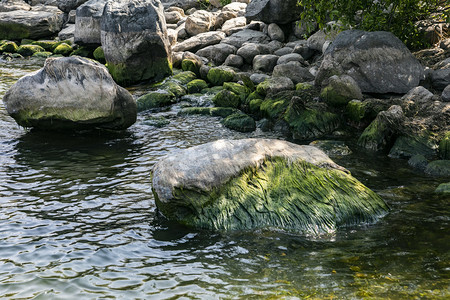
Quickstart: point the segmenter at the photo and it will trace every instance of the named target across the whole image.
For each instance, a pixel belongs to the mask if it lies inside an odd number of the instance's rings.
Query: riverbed
[[[178,116],[179,105],[163,111],[139,113],[138,122],[123,133],[89,132],[69,134],[30,131],[20,127],[8,116],[0,100],[0,297],[14,299],[296,299],[360,299],[364,298],[397,299],[449,299],[450,292],[450,199],[433,193],[434,189],[450,178],[435,178],[411,169],[404,160],[393,159],[358,149],[351,137],[345,140],[354,154],[331,158],[351,171],[355,177],[382,196],[391,208],[391,212],[377,223],[344,228],[332,234],[318,237],[300,236],[279,232],[261,231],[221,234],[185,228],[168,221],[157,212],[151,188],[152,165],[170,152],[223,138],[267,137],[284,138],[275,133],[256,132],[244,134],[223,128],[219,118],[200,116]],[[0,98],[18,78],[40,68],[44,61],[18,60],[12,62],[0,61]],[[160,127],[146,120],[151,116],[163,117],[170,122]],[[130,90],[135,95],[142,94],[145,86]]]

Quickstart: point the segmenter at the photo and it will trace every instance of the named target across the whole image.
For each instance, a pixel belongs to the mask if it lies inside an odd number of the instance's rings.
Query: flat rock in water
[[[60,58],[51,58],[47,59],[43,68],[18,80],[7,92],[3,99],[7,111],[16,121],[20,126],[31,127],[48,130],[63,130],[100,128],[121,130],[131,126],[136,120],[136,104],[130,93],[116,84],[104,66],[94,61],[75,56]]]
[[[179,151],[169,155],[155,165],[153,176],[153,188],[158,208],[168,218],[189,226],[220,231],[262,229],[275,229],[299,233],[316,234],[332,232],[341,226],[374,221],[388,210],[387,206],[377,195],[351,176],[347,170],[334,163],[325,153],[313,146],[302,146],[279,140],[261,139],[245,139],[243,140],[221,140]]]

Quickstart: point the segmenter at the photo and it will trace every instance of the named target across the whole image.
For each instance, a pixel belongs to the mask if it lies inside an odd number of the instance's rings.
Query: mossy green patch
[[[340,170],[324,168],[302,161],[289,162],[285,159],[279,157],[270,159],[259,165],[246,168],[236,178],[232,178],[222,186],[207,192],[178,188],[173,193],[176,200],[165,204],[160,201],[155,193],[156,203],[163,214],[170,219],[191,227],[222,231],[245,230],[251,230],[260,228],[282,230],[289,232],[312,234],[330,233],[343,226],[376,221],[379,217],[387,212],[388,208],[381,198],[354,178]]]
[[[419,154],[429,158],[433,157],[436,154],[434,148],[433,142],[425,137],[419,136],[401,136],[397,138],[394,144],[389,153],[389,157],[396,158],[409,158],[415,155]]]
[[[179,98],[187,94],[187,92],[186,88],[174,81],[168,80],[158,86],[158,89],[161,89],[167,92],[167,93],[171,93],[175,95],[178,99]]]
[[[200,63],[194,60],[188,59],[184,59],[181,64],[182,70],[185,71],[190,71],[194,73],[198,76],[200,75]]]
[[[55,54],[59,54],[65,56],[69,56],[73,51],[73,49],[71,45],[64,43],[62,43],[56,47],[53,52]]]
[[[268,98],[263,101],[260,106],[260,110],[263,116],[267,117],[271,119],[277,119],[281,117],[282,115],[286,110],[289,104],[290,100],[286,98],[282,97],[274,99]]]
[[[146,118],[143,122],[143,124],[154,127],[161,128],[171,123],[170,122],[168,119],[167,119],[161,116],[153,116]]]
[[[26,26],[19,24],[1,22],[0,25],[0,39],[11,40],[19,40],[24,38],[28,38],[30,35],[30,31]]]
[[[45,59],[53,55],[52,52],[46,51],[42,52],[37,52],[32,55],[32,57],[37,58],[43,58]]]
[[[315,88],[314,87],[314,86],[308,83],[298,83],[297,85],[296,83],[295,89],[298,91],[307,91]]]
[[[139,112],[142,111],[149,109],[162,107],[167,106],[168,106],[175,103],[176,101],[176,97],[174,94],[165,92],[151,92],[147,94],[143,96],[142,96],[136,100],[137,104],[137,108]]]
[[[181,115],[207,115],[211,116],[222,117],[224,118],[236,113],[240,111],[238,110],[233,108],[225,107],[186,107],[188,108],[184,108],[178,113]]]
[[[389,148],[393,134],[392,129],[387,126],[385,122],[381,121],[378,117],[370,123],[370,124],[363,132],[360,136],[358,140],[358,145],[362,147],[373,151],[377,151]]]
[[[16,53],[18,49],[19,48],[15,42],[7,41],[0,46],[0,53],[5,53],[3,52],[12,53]]]
[[[49,52],[53,52],[56,47],[62,43],[63,42],[56,41],[42,40],[40,41],[35,41],[30,44],[34,45],[38,45],[45,49],[45,50]]]
[[[81,46],[73,51],[70,55],[72,56],[77,55],[75,56],[87,57],[92,58],[93,56],[93,52],[91,48],[89,47]]]
[[[25,57],[28,57],[33,55],[34,53],[39,52],[44,52],[45,50],[41,46],[35,45],[22,45],[18,47],[17,52],[18,53]]]
[[[446,183],[443,183],[438,186],[435,191],[435,193],[445,195],[450,195],[450,182]]]
[[[363,102],[359,100],[352,100],[347,104],[346,109],[346,113],[348,117],[351,121],[358,122],[359,122],[364,118],[365,114],[365,106]]]
[[[223,120],[222,123],[224,126],[230,129],[241,132],[251,132],[255,130],[256,128],[256,123],[254,119],[247,115],[241,112],[230,115]]]
[[[264,97],[260,95],[255,91],[251,93],[250,93],[246,99],[245,102],[245,104],[249,104],[252,100],[260,99],[260,100],[264,99]]]
[[[105,56],[103,49],[100,45],[99,47],[96,48],[93,53],[94,59],[95,59],[101,63],[106,63]]]
[[[231,91],[227,90],[224,89],[214,96],[213,100],[212,100],[215,105],[219,107],[227,107],[238,108],[241,102],[240,97]]]
[[[298,110],[291,106],[290,106],[284,115],[284,119],[289,125],[294,139],[302,140],[315,139],[330,134],[340,126],[340,119],[338,115],[334,113],[311,108],[307,108],[303,110]]]
[[[195,79],[187,84],[187,89],[188,93],[192,94],[193,93],[198,93],[204,89],[208,88],[208,84],[204,80],[200,79]]]
[[[226,82],[232,81],[235,75],[234,71],[230,70],[232,69],[221,68],[217,67],[219,68],[211,68],[208,73],[207,76],[208,81],[212,84],[216,86],[220,86],[224,84]]]
[[[189,71],[183,71],[185,72],[181,72],[173,76],[172,79],[177,81],[178,82],[183,85],[185,85],[193,80],[197,79],[197,75],[193,72]]]
[[[231,91],[240,97],[241,103],[244,103],[246,99],[249,95],[251,92],[252,91],[245,86],[237,83],[231,82],[226,82],[223,84],[223,88],[227,90]]]
[[[425,169],[425,173],[435,176],[443,177],[447,177],[450,176],[450,160],[437,160],[429,163]]]
[[[249,109],[252,114],[256,114],[260,113],[260,107],[263,102],[263,100],[261,99],[254,99],[250,101],[249,105]]]
[[[267,95],[267,92],[270,85],[270,81],[266,79],[267,80],[265,80],[257,85],[256,88],[256,92],[264,97]]]
[[[450,132],[446,132],[439,144],[439,153],[442,158],[447,160],[450,159]]]

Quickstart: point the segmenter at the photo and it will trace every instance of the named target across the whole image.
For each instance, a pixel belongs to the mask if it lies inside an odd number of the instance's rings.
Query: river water
[[[378,223],[343,229],[334,234],[315,238],[263,231],[220,234],[189,229],[167,221],[157,213],[151,189],[151,167],[162,157],[171,151],[223,138],[272,137],[277,135],[259,132],[242,134],[223,128],[218,118],[198,116],[177,116],[177,107],[155,114],[167,118],[171,123],[159,128],[146,123],[149,113],[140,114],[137,123],[123,133],[102,133],[64,134],[30,132],[20,127],[6,114],[4,106],[0,100],[0,297],[14,299],[322,299],[364,299],[368,298],[393,299],[449,299],[450,292],[450,199],[432,194],[438,184],[450,180],[430,177],[414,171],[405,162],[358,150],[350,140],[346,141],[355,153],[346,157],[331,157],[338,163],[349,169],[355,177],[380,194],[391,205],[392,211]],[[0,61],[0,98],[17,79],[41,66],[42,62],[24,60],[13,62]],[[144,92],[138,89],[131,92],[138,94]]]

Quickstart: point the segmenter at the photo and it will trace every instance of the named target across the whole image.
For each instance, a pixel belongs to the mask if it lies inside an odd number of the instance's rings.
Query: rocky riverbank
[[[358,145],[371,151],[385,151],[390,157],[408,159],[411,166],[435,176],[450,177],[450,39],[441,39],[435,48],[412,53],[392,34],[385,32],[366,32],[355,30],[342,32],[317,30],[309,31],[299,22],[296,1],[267,0],[262,1],[219,1],[155,1],[142,5],[136,1],[117,1],[112,5],[103,0],[77,1],[37,1],[5,0],[0,2],[0,51],[5,59],[19,59],[23,57],[48,57],[78,55],[94,58],[106,65],[114,80],[123,86],[146,82],[155,82],[149,92],[136,100],[138,110],[158,110],[183,101],[186,107],[179,113],[222,116],[224,126],[240,131],[252,131],[256,129],[281,131],[290,139],[304,142],[319,139],[339,139],[343,137],[358,137]]]

